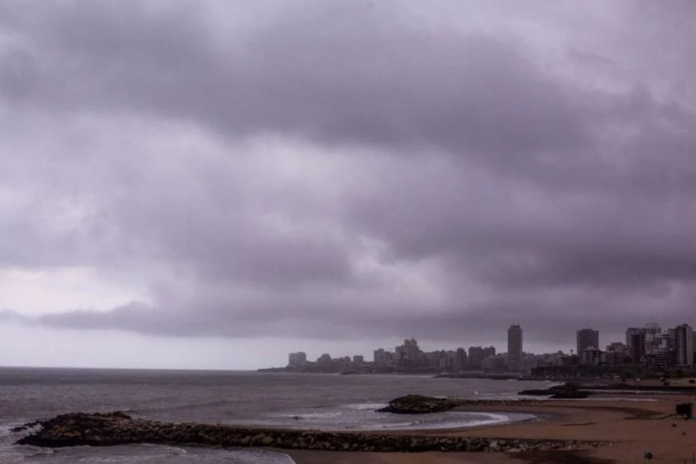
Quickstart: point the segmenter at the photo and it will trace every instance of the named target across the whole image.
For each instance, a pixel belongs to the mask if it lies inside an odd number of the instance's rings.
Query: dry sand
[[[696,464],[696,420],[686,420],[673,418],[676,404],[690,401],[690,397],[675,395],[655,395],[652,402],[615,400],[551,401],[538,405],[506,406],[502,411],[500,407],[482,406],[462,408],[467,411],[508,412],[526,412],[538,415],[540,420],[504,425],[445,431],[419,431],[424,434],[476,437],[584,440],[597,441],[612,441],[612,445],[589,451],[575,452],[485,453],[376,453],[354,452],[286,451],[299,464],[335,463],[340,464],[408,464],[432,463],[436,464],[471,463],[489,464],[502,463],[532,464],[553,463],[581,464],[586,463],[602,464],[643,463],[643,453],[650,451],[654,457],[652,463]]]

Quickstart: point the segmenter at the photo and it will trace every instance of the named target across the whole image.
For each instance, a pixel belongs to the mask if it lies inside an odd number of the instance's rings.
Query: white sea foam
[[[377,423],[364,425],[359,427],[360,430],[382,430],[435,429],[446,429],[467,428],[480,426],[495,425],[532,419],[537,416],[529,414],[524,414],[512,413],[508,415],[504,414],[472,412],[450,412],[436,419],[428,418],[420,420],[386,423]]]
[[[462,421],[449,420],[428,422],[424,421],[400,422],[398,423],[382,424],[377,427],[364,427],[368,430],[377,428],[383,430],[387,429],[398,430],[410,430],[408,429],[418,430],[449,429],[464,428],[487,425],[492,425],[509,421],[507,417],[501,415],[501,418],[494,418],[482,420]]]
[[[168,445],[146,444],[140,444],[134,446],[145,448],[150,448],[171,454],[183,456],[188,454],[187,450],[183,448],[176,446]]]
[[[4,449],[0,446],[0,460],[3,464],[7,464],[24,462],[24,455],[14,452],[10,449]]]
[[[331,412],[311,413],[284,414],[283,414],[278,417],[297,419],[327,419],[332,418],[339,417],[343,414],[339,411],[329,411]]]
[[[483,416],[487,419],[474,420],[465,422],[463,426],[468,427],[478,426],[483,425],[490,425],[507,422],[510,422],[511,420],[510,416],[505,415],[501,414],[489,413],[476,413],[458,412],[453,413],[453,415],[468,415]]]
[[[288,455],[283,453],[282,453],[277,452],[273,453],[283,457],[284,458],[286,463],[289,464],[296,464],[294,460]]]
[[[343,407],[349,409],[361,411],[367,411],[380,409],[385,407],[389,405],[385,403],[359,403],[355,404],[344,405]]]
[[[642,402],[653,402],[658,400],[654,398],[648,398],[626,397],[605,397],[591,396],[587,398],[565,399],[563,401],[609,401]]]

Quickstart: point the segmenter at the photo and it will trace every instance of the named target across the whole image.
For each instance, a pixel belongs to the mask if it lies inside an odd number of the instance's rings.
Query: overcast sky
[[[415,335],[425,350],[484,344],[504,348],[507,326],[516,321],[523,325],[526,351],[572,349],[577,329],[588,326],[601,330],[601,345],[623,339],[624,328],[656,321],[666,326],[696,322],[696,117],[694,2],[612,1],[315,1],[289,2],[0,0],[0,365],[223,368],[254,368],[287,363],[287,352],[305,350],[309,356],[365,354]]]

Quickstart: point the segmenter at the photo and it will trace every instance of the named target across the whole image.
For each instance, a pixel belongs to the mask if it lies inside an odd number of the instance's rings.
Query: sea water
[[[11,433],[10,428],[38,419],[46,419],[61,413],[122,411],[135,417],[163,421],[335,430],[396,430],[468,427],[531,419],[528,414],[464,412],[455,411],[424,415],[398,415],[375,413],[391,399],[412,393],[434,396],[489,399],[516,399],[518,390],[548,386],[542,382],[517,382],[477,379],[452,379],[405,375],[327,375],[225,371],[181,371],[0,368],[0,463],[39,463],[56,464],[79,463],[183,463],[286,464],[293,461],[285,454],[251,449],[213,449],[200,447],[136,445],[99,448],[78,447],[53,450],[12,444],[27,432]]]

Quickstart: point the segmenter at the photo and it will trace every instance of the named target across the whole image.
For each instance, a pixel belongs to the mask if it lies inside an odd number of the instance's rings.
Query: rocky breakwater
[[[377,412],[393,413],[398,414],[427,414],[448,411],[458,407],[487,405],[488,406],[509,406],[525,404],[536,404],[540,401],[527,399],[517,400],[479,400],[448,398],[437,398],[418,395],[407,395],[390,401],[389,406],[377,410]]]
[[[469,438],[461,436],[433,435],[420,435],[412,433],[328,432],[312,430],[292,430],[245,428],[220,425],[185,423],[165,423],[133,418],[121,413],[92,414],[75,413],[62,415],[40,423],[38,430],[19,440],[17,444],[50,447],[81,446],[106,446],[138,443],[217,446],[222,447],[263,447],[287,449],[387,452],[418,452],[431,451],[454,452],[481,452],[485,451],[512,452],[543,450],[578,450],[596,448],[609,443],[596,441],[511,439],[481,438]]]

